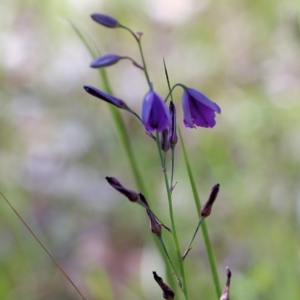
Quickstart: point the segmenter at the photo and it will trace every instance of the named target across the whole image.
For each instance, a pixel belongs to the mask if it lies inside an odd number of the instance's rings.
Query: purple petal
[[[191,101],[191,111],[194,124],[201,127],[210,128],[214,127],[216,123],[215,118],[215,112],[201,103],[195,101]]]
[[[183,120],[186,127],[194,128],[195,127],[192,119],[190,108],[190,103],[189,105],[190,97],[189,95],[185,90],[182,97],[182,107],[184,115],[184,120]]]
[[[119,24],[117,20],[110,16],[102,14],[96,13],[95,13],[91,15],[91,18],[96,22],[106,27],[111,28],[116,28]]]
[[[143,123],[143,124],[147,124],[148,122],[151,111],[152,106],[154,98],[152,93],[148,92],[144,98],[142,107],[142,111],[141,115]],[[149,130],[146,128],[147,131],[151,131]]]
[[[208,107],[216,112],[220,114],[221,113],[221,109],[220,108],[216,103],[212,101],[202,93],[201,92],[191,88],[190,88],[186,90],[190,95],[192,97],[204,105]]]
[[[189,88],[184,91],[182,98],[182,106],[184,114],[184,123],[186,127],[194,128],[195,126],[199,126],[207,128],[211,128],[215,126],[216,123],[215,118],[215,112],[220,113],[222,112],[219,106],[204,95],[200,92],[194,89]]]
[[[105,67],[110,66],[115,64],[119,61],[120,57],[118,55],[112,54],[107,54],[102,56],[101,56],[95,59],[91,62],[90,67],[95,68]]]
[[[158,132],[161,132],[169,126],[170,122],[170,116],[169,111],[166,105],[161,97],[156,93],[150,90],[146,95],[143,102],[142,113],[142,120],[144,125],[147,132],[151,132],[155,130]]]

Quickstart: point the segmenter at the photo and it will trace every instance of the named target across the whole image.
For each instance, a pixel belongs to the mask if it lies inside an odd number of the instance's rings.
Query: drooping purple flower
[[[184,114],[184,123],[186,127],[194,128],[195,126],[199,126],[207,128],[211,128],[215,126],[216,123],[215,118],[215,112],[221,114],[221,109],[216,103],[212,101],[202,93],[194,89],[190,88],[186,88],[183,94],[182,99],[182,106]]]
[[[127,107],[126,103],[122,100],[111,95],[92,86],[86,85],[85,84],[84,88],[86,92],[109,103],[117,107],[122,109],[126,109]]]
[[[95,13],[91,15],[91,18],[96,22],[106,27],[110,28],[114,28],[118,27],[119,24],[117,20],[114,18],[110,16],[103,14],[97,13]]]
[[[151,132],[155,130],[158,132],[162,132],[165,129],[170,125],[170,116],[169,111],[165,103],[161,97],[156,93],[154,91],[150,90],[146,95],[143,102],[142,109],[142,120],[144,125],[147,132]]]
[[[92,68],[98,68],[110,66],[116,64],[122,57],[119,56],[114,54],[107,54],[103,55],[94,59],[91,63],[90,66]]]

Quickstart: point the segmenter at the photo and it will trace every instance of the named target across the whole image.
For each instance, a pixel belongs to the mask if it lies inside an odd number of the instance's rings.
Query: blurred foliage
[[[88,299],[161,299],[161,292],[152,278],[152,270],[165,277],[165,267],[153,241],[144,211],[123,198],[106,183],[105,176],[115,176],[128,187],[136,188],[132,174],[119,141],[106,104],[86,94],[82,88],[85,83],[99,86],[97,72],[89,69],[90,55],[67,22],[71,20],[84,32],[89,40],[94,40],[101,52],[129,55],[139,60],[138,49],[126,31],[102,28],[91,20],[89,15],[95,11],[110,14],[135,31],[143,31],[143,45],[150,74],[156,89],[162,96],[167,94],[162,61],[165,56],[172,84],[180,82],[202,91],[222,107],[222,115],[217,117],[217,126],[213,129],[182,129],[198,185],[198,190],[204,202],[212,185],[219,181],[221,191],[211,217],[207,220],[222,283],[225,282],[225,266],[229,265],[233,273],[231,293],[233,299],[253,300],[258,299],[300,299],[299,283],[300,169],[300,4],[298,0],[227,1],[165,0],[65,1],[5,0],[0,2],[1,17],[0,26],[0,137],[1,189]],[[80,299],[74,290],[3,200],[0,207],[0,300]],[[153,209],[169,224],[167,200],[157,153],[152,140],[147,137],[138,121],[126,112],[122,112],[135,149],[135,155],[147,184]],[[176,148],[174,205],[181,247],[185,248],[197,223],[197,217],[180,147]],[[114,92],[138,112],[147,87],[143,74],[125,60],[107,70]],[[186,261],[187,277],[191,299],[215,297],[202,238],[200,233]],[[180,90],[175,92],[176,104],[180,107]],[[178,108],[180,123],[183,116]],[[172,250],[172,241],[167,243]]]

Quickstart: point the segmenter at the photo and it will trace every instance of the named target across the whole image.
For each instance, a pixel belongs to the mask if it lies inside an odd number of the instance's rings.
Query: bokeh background
[[[103,28],[90,19],[90,13],[97,12],[110,14],[135,31],[144,32],[143,44],[148,67],[156,90],[162,95],[168,94],[162,61],[165,56],[172,84],[180,82],[202,91],[221,106],[222,114],[217,116],[217,126],[212,129],[188,129],[183,127],[180,105],[181,90],[175,92],[178,115],[202,202],[206,200],[212,185],[219,182],[221,190],[212,215],[207,221],[222,286],[225,282],[225,267],[229,265],[233,273],[231,291],[232,299],[255,300],[300,299],[299,277],[300,269],[300,52],[300,2],[296,0],[225,1],[167,0],[88,0],[84,1],[70,0],[5,0],[0,2],[1,19],[0,24],[0,178],[1,190],[78,286],[87,299],[113,300],[162,299],[160,290],[152,278],[152,271],[156,271],[170,283],[165,266],[150,232],[146,216],[141,208],[130,203],[106,183],[105,176],[115,176],[126,186],[137,189],[135,180],[107,104],[85,93],[82,86],[88,84],[101,87],[97,71],[89,68],[91,56],[68,22],[76,24],[90,43],[95,42],[101,52],[129,55],[139,60],[138,47],[126,31]],[[2,198],[0,205],[0,300],[81,299]],[[158,155],[153,141],[146,136],[139,122],[126,112],[122,113],[152,207],[166,223],[170,224],[166,195]],[[191,236],[198,219],[182,155],[182,150],[179,143],[176,152],[174,207],[180,243],[183,252]],[[190,299],[216,299],[202,236],[200,231],[185,263]],[[147,86],[143,73],[125,60],[106,70],[115,93],[139,113]],[[170,253],[174,253],[172,243],[168,242]]]

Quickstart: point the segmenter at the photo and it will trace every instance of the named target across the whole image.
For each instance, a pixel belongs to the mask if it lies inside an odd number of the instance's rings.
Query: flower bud
[[[104,55],[94,59],[91,63],[90,66],[92,68],[98,68],[110,66],[115,64],[122,58],[117,55],[113,54],[106,54]]]
[[[145,197],[142,193],[139,193],[140,204],[145,207],[149,207],[149,205]]]
[[[169,110],[171,118],[171,122],[169,134],[169,141],[172,147],[174,147],[177,143],[178,142],[177,131],[176,112],[176,108],[173,102],[174,101],[170,101]]]
[[[118,27],[119,24],[117,20],[110,16],[98,13],[95,13],[91,15],[91,18],[96,22],[106,27],[110,28],[114,28]]]
[[[164,283],[163,279],[156,274],[156,272],[153,272],[154,279],[160,287],[162,289],[163,293],[163,298],[167,300],[173,300],[175,298],[175,294],[174,292],[169,286]]]
[[[229,295],[230,284],[231,276],[231,272],[229,268],[227,267],[226,266],[227,280],[226,285],[224,287],[220,300],[230,300]]]
[[[142,108],[142,120],[144,125],[147,132],[151,132],[155,130],[158,132],[161,132],[169,126],[170,122],[170,115],[165,103],[161,96],[152,90],[150,90],[144,98]]]
[[[123,109],[127,108],[127,107],[126,103],[122,100],[111,95],[92,86],[86,85],[84,87],[85,91],[93,96],[103,100],[119,108]]]
[[[170,143],[168,137],[168,135],[169,131],[167,127],[166,129],[164,129],[161,135],[161,149],[165,152],[167,152],[170,148]]]
[[[161,236],[161,232],[162,228],[161,224],[157,221],[155,217],[149,209],[146,209],[147,214],[148,216],[150,227],[150,228],[152,232],[153,233],[159,236]]]
[[[211,213],[212,207],[216,199],[219,192],[220,185],[218,184],[217,184],[213,186],[211,190],[211,193],[206,203],[202,206],[201,211],[201,216],[205,218],[209,216]]]
[[[121,184],[116,178],[112,177],[106,177],[106,179],[110,185],[126,197],[132,202],[139,202],[139,200],[140,198],[138,193],[129,189],[128,189],[121,185]]]

